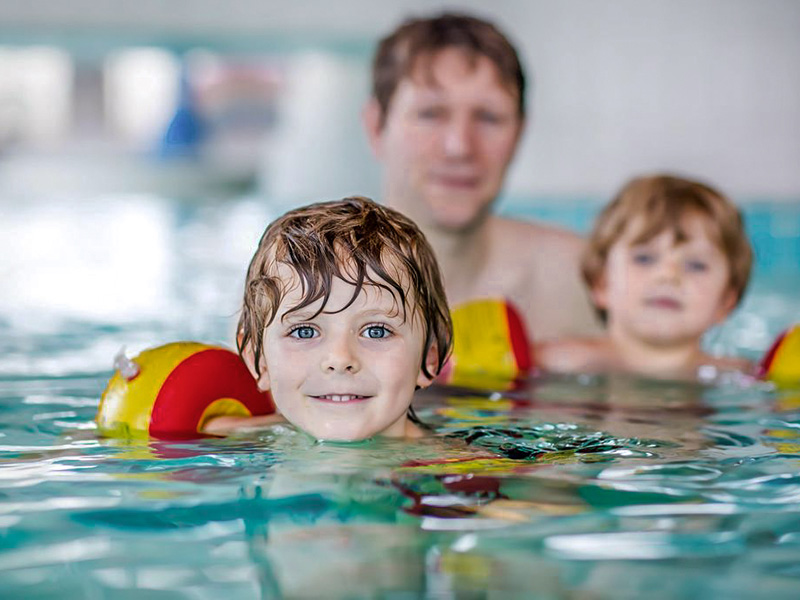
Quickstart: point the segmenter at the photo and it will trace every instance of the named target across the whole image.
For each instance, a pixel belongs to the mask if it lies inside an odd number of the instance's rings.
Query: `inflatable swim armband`
[[[202,437],[202,428],[209,419],[221,416],[253,416],[274,413],[275,408],[269,394],[259,390],[253,377],[239,356],[228,349],[194,342],[176,342],[146,350],[131,360],[120,353],[115,359],[115,371],[102,395],[96,419],[100,434],[111,437],[154,437],[184,439]]]
[[[800,324],[796,324],[785,331],[779,336],[765,355],[760,364],[760,374],[762,378],[772,380],[778,383],[800,383]]]
[[[441,381],[455,386],[508,389],[517,380],[527,375],[533,366],[530,350],[530,344],[522,319],[514,307],[504,299],[480,299],[457,306],[451,312],[454,330],[454,344],[452,356],[443,370]]]

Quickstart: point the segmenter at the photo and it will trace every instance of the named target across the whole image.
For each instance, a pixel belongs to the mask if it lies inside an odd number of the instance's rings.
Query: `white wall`
[[[554,195],[608,197],[630,174],[654,170],[675,170],[708,179],[740,199],[800,199],[800,2],[793,0],[513,0],[445,2],[406,0],[391,2],[359,0],[281,2],[261,0],[205,0],[73,1],[47,0],[24,4],[0,0],[0,44],[8,33],[51,31],[170,36],[211,41],[235,38],[255,43],[261,38],[356,40],[368,47],[406,15],[450,7],[468,9],[496,20],[519,46],[533,81],[530,125],[506,189],[513,195]],[[353,145],[351,128],[333,127],[319,133],[328,137],[322,147],[344,148],[337,161],[361,172],[367,193],[375,193],[376,167],[367,157],[365,141]],[[284,155],[282,161],[305,173],[303,195],[316,192],[308,182],[317,182],[325,197],[340,193],[326,184],[324,156],[310,156],[303,145],[287,140],[298,156]],[[348,88],[349,97],[338,102],[344,111],[356,110],[366,86]],[[351,181],[340,181],[343,193],[353,193]]]

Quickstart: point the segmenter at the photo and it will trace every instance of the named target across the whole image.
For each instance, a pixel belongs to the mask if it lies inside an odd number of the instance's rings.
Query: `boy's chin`
[[[295,425],[312,437],[320,441],[331,442],[358,442],[366,440],[379,435],[382,431],[375,431],[369,428],[359,428],[351,426],[325,426],[305,427],[299,424]]]
[[[349,422],[341,423],[332,423],[310,426],[304,426],[304,424],[296,423],[294,425],[319,441],[336,442],[361,442],[378,436],[399,437],[405,435],[405,417],[402,424],[383,425],[361,424]]]

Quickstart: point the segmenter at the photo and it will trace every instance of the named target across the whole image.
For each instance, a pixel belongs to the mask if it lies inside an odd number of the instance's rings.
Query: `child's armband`
[[[202,428],[208,420],[221,416],[237,416],[246,417],[275,413],[275,408],[269,393],[259,390],[255,380],[239,356],[228,349],[192,342],[176,342],[146,350],[131,360],[119,354],[115,364],[115,371],[102,395],[96,419],[100,434],[111,437],[127,437],[194,438],[202,436]]]
[[[800,324],[795,324],[779,335],[777,339],[766,353],[760,364],[759,374],[762,378],[771,380],[780,383],[800,383]]]
[[[453,353],[440,378],[443,382],[453,385],[468,387],[506,388],[527,375],[533,366],[529,340],[523,321],[513,305],[502,299],[480,299],[460,305],[451,311],[454,331]]]

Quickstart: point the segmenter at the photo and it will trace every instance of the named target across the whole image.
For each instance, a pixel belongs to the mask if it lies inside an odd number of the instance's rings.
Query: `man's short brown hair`
[[[671,175],[652,175],[633,179],[624,186],[613,200],[602,211],[596,220],[583,255],[581,266],[584,279],[591,290],[601,281],[611,247],[623,236],[628,226],[635,221],[642,223],[634,243],[644,243],[667,230],[675,232],[677,244],[688,238],[680,223],[687,213],[698,213],[706,217],[710,237],[727,258],[730,269],[729,286],[736,294],[738,304],[747,286],[752,264],[753,254],[740,212],[727,197],[715,189],[703,183]],[[605,318],[604,310],[598,309],[601,317]]]
[[[525,76],[516,50],[504,34],[492,23],[469,15],[453,13],[444,13],[435,17],[408,19],[380,42],[373,61],[372,78],[372,93],[381,110],[381,124],[385,121],[391,100],[400,82],[411,75],[421,59],[429,60],[440,51],[451,48],[462,49],[473,62],[480,56],[485,56],[497,67],[502,83],[517,94],[519,117],[525,117]]]
[[[270,224],[263,235],[248,269],[237,339],[240,354],[248,347],[253,349],[255,370],[259,372],[263,349],[263,331],[274,319],[290,284],[278,275],[278,266],[284,265],[290,268],[302,289],[302,300],[288,311],[293,313],[322,299],[318,314],[324,310],[331,292],[334,276],[355,286],[349,305],[355,300],[365,285],[375,286],[391,292],[405,318],[421,318],[425,329],[425,342],[422,363],[422,372],[432,379],[441,370],[450,352],[452,341],[452,325],[438,264],[425,237],[412,221],[400,213],[362,197],[350,197],[339,201],[317,203],[290,211]],[[435,344],[438,356],[437,373],[429,373],[426,364],[427,353]]]

